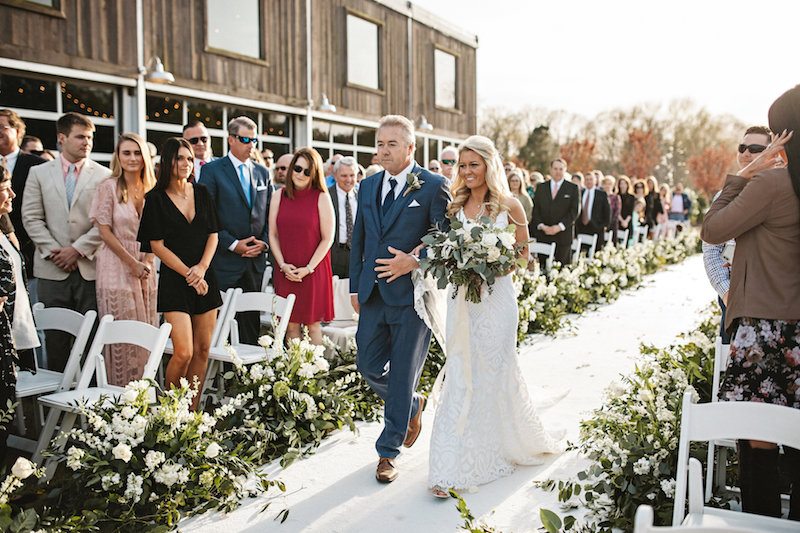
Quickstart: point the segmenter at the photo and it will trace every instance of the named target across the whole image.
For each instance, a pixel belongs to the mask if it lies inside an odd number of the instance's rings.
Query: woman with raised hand
[[[740,145],[740,151],[759,154],[735,175],[728,175],[721,193],[711,206],[704,219],[701,236],[708,244],[721,244],[731,239],[736,240],[724,328],[733,336],[728,364],[719,389],[719,399],[729,401],[748,401],[800,408],[800,281],[797,268],[800,263],[800,140],[793,132],[800,130],[800,85],[785,93],[774,102],[769,111],[769,127],[774,132],[781,132],[768,146],[758,143]],[[738,440],[738,445],[742,506],[743,511],[772,516],[781,516],[779,469],[779,454],[776,444],[755,440]],[[789,519],[800,520],[800,450],[783,447],[792,486]],[[784,148],[788,161],[788,167],[781,153]]]
[[[191,146],[187,140],[173,137],[168,139],[162,148],[161,162],[156,186],[147,194],[138,236],[144,251],[154,253],[162,261],[158,286],[158,310],[172,326],[173,354],[168,364],[165,377],[167,386],[180,384],[180,378],[187,378],[192,387],[197,379],[197,391],[192,407],[197,408],[206,372],[208,355],[218,307],[222,304],[215,273],[211,262],[217,247],[219,226],[215,205],[207,188],[200,184],[191,184],[194,156]]]
[[[136,133],[124,133],[119,138],[111,164],[112,175],[98,185],[89,215],[92,221],[99,231],[104,244],[97,253],[97,271],[96,290],[99,316],[110,314],[119,320],[136,320],[158,326],[158,319],[156,309],[156,279],[153,253],[143,253],[137,237],[146,194],[156,184],[147,143]],[[109,383],[120,386],[141,378],[149,355],[148,350],[124,343],[106,347],[106,363]]]

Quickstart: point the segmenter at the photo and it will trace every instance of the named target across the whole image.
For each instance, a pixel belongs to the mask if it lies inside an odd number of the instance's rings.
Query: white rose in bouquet
[[[500,233],[499,238],[500,240],[505,247],[510,249],[513,248],[516,243],[516,238],[514,234],[510,232],[507,231]]]
[[[22,457],[18,457],[11,470],[12,474],[21,480],[27,478],[34,473],[34,467],[33,463],[29,460]]]
[[[218,456],[222,448],[215,442],[211,442],[206,449],[205,454],[206,457],[212,459]]]
[[[495,262],[500,258],[501,254],[501,252],[499,248],[495,247],[488,249],[487,260],[490,262]]]
[[[498,242],[498,235],[490,231],[486,231],[482,236],[481,245],[487,248],[496,247]]]

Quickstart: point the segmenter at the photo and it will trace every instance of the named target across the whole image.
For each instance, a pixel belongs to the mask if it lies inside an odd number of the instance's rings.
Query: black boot
[[[790,508],[788,518],[791,520],[800,521],[800,450],[786,446],[783,447],[784,455],[784,466],[792,485],[790,501]]]
[[[744,512],[776,517],[781,517],[781,504],[779,487],[778,460],[779,453],[777,448],[771,449],[752,448],[747,440],[739,440],[740,481],[742,490],[742,508]]]

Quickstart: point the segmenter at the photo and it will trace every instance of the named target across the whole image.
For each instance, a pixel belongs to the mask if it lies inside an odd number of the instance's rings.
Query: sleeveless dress
[[[137,240],[141,243],[141,251],[151,252],[150,241],[163,240],[165,246],[189,267],[197,264],[203,255],[209,234],[216,233],[221,229],[213,199],[207,188],[200,184],[194,184],[195,215],[190,223],[163,189],[154,189],[146,194]],[[208,267],[204,278],[208,285],[208,292],[201,296],[186,281],[183,273],[177,273],[162,263],[160,270],[158,283],[157,312],[182,312],[192,315],[198,315],[220,307],[222,302],[213,263]]]
[[[150,267],[151,273],[144,281],[133,275],[125,263],[109,248],[103,243],[97,255],[97,273],[96,286],[98,313],[101,317],[109,313],[117,320],[134,320],[158,326],[158,318],[156,310],[156,279],[153,255],[142,253],[140,243],[136,240],[140,223],[140,217],[133,202],[119,202],[117,194],[117,178],[108,178],[98,185],[89,215],[93,223],[110,226],[111,231],[121,244],[134,258]],[[109,384],[124,386],[131,381],[140,379],[150,353],[145,349],[129,344],[116,344],[105,347]]]
[[[444,383],[435,415],[430,446],[429,487],[464,489],[489,482],[512,473],[517,465],[542,464],[541,454],[563,452],[564,446],[557,441],[562,437],[548,434],[537,414],[517,362],[516,340],[518,319],[517,301],[511,275],[496,278],[491,293],[484,283],[480,303],[465,302],[463,292],[449,298],[446,326],[448,340],[457,328],[469,336],[469,362],[464,361],[465,353],[447,353]],[[456,320],[458,305],[467,305],[468,325]],[[508,227],[508,211],[503,211],[497,216],[495,227]],[[468,391],[465,375],[471,375],[472,390]],[[461,221],[467,220],[462,209],[457,216]],[[451,286],[450,297],[458,289]],[[468,409],[464,417],[461,409]]]
[[[322,238],[320,227],[318,203],[321,191],[308,187],[303,190],[295,190],[293,199],[282,194],[276,220],[278,239],[285,262],[298,267],[307,266]],[[322,321],[328,322],[334,319],[332,272],[330,258],[330,250],[312,273],[298,283],[288,280],[282,271],[276,270],[274,282],[276,294],[282,297],[295,293],[296,299],[290,320],[292,323],[311,324]]]

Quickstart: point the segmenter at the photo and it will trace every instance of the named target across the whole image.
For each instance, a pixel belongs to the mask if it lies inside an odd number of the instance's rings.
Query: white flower
[[[112,449],[112,453],[115,459],[119,459],[124,461],[125,463],[129,462],[132,456],[132,452],[130,446],[124,443],[120,443]]]
[[[676,479],[665,479],[660,481],[661,488],[664,493],[666,497],[670,498],[674,497],[676,484]]]
[[[214,472],[212,470],[208,470],[204,472],[199,476],[199,481],[202,486],[207,488],[212,485],[215,478]]]
[[[260,345],[265,348],[268,348],[273,344],[274,340],[270,335],[264,335],[260,337],[259,337],[257,341],[259,345]]]
[[[12,474],[21,480],[25,479],[32,475],[34,471],[34,467],[33,463],[29,460],[22,457],[18,457],[11,470]]]
[[[74,446],[73,446],[68,449],[67,454],[67,465],[70,469],[75,470],[79,470],[82,466],[81,459],[85,456],[85,451]]]
[[[215,442],[211,442],[206,449],[205,454],[206,457],[212,459],[218,456],[222,448]]]
[[[119,485],[121,479],[119,473],[115,473],[111,474],[106,474],[101,477],[101,484],[104,490],[108,491],[113,487]]]
[[[752,326],[740,325],[737,330],[736,336],[734,342],[737,347],[742,348],[746,348],[752,346],[755,342],[757,338],[755,330]]]
[[[493,247],[488,250],[487,257],[487,261],[491,262],[495,262],[500,258],[501,254],[501,253],[500,249],[496,247]]]
[[[125,392],[122,394],[121,399],[124,403],[131,404],[135,403],[138,399],[139,393],[135,388],[126,388]]]
[[[313,378],[316,372],[317,368],[316,366],[310,363],[302,363],[298,369],[297,374],[302,377],[308,379]]]
[[[502,232],[499,236],[500,241],[506,248],[511,249],[516,243],[516,239],[515,235],[509,232]]]
[[[648,389],[641,389],[638,395],[638,399],[643,402],[647,403],[652,401],[654,397],[652,392]]]
[[[136,408],[130,405],[126,405],[126,406],[122,408],[121,413],[124,418],[129,419],[135,416],[137,412]]]
[[[315,356],[312,363],[316,366],[317,370],[323,372],[328,371],[330,366],[328,361],[324,357],[320,356]]]
[[[143,492],[142,485],[143,487],[143,478],[139,476],[134,473],[129,473],[127,479],[127,487],[124,493],[124,497],[133,501],[137,503]]]
[[[151,471],[153,470],[160,464],[165,460],[165,453],[153,450],[149,450],[144,459],[146,467]]]
[[[165,464],[158,470],[154,474],[154,478],[156,482],[163,484],[169,487],[177,483],[183,484],[187,482],[189,477],[188,471],[179,464],[173,464]]]
[[[488,231],[483,234],[481,241],[482,246],[489,248],[493,248],[497,246],[498,239],[498,235]]]
[[[649,473],[650,467],[650,461],[646,457],[642,457],[634,463],[633,468],[634,474],[639,475],[645,475]]]

